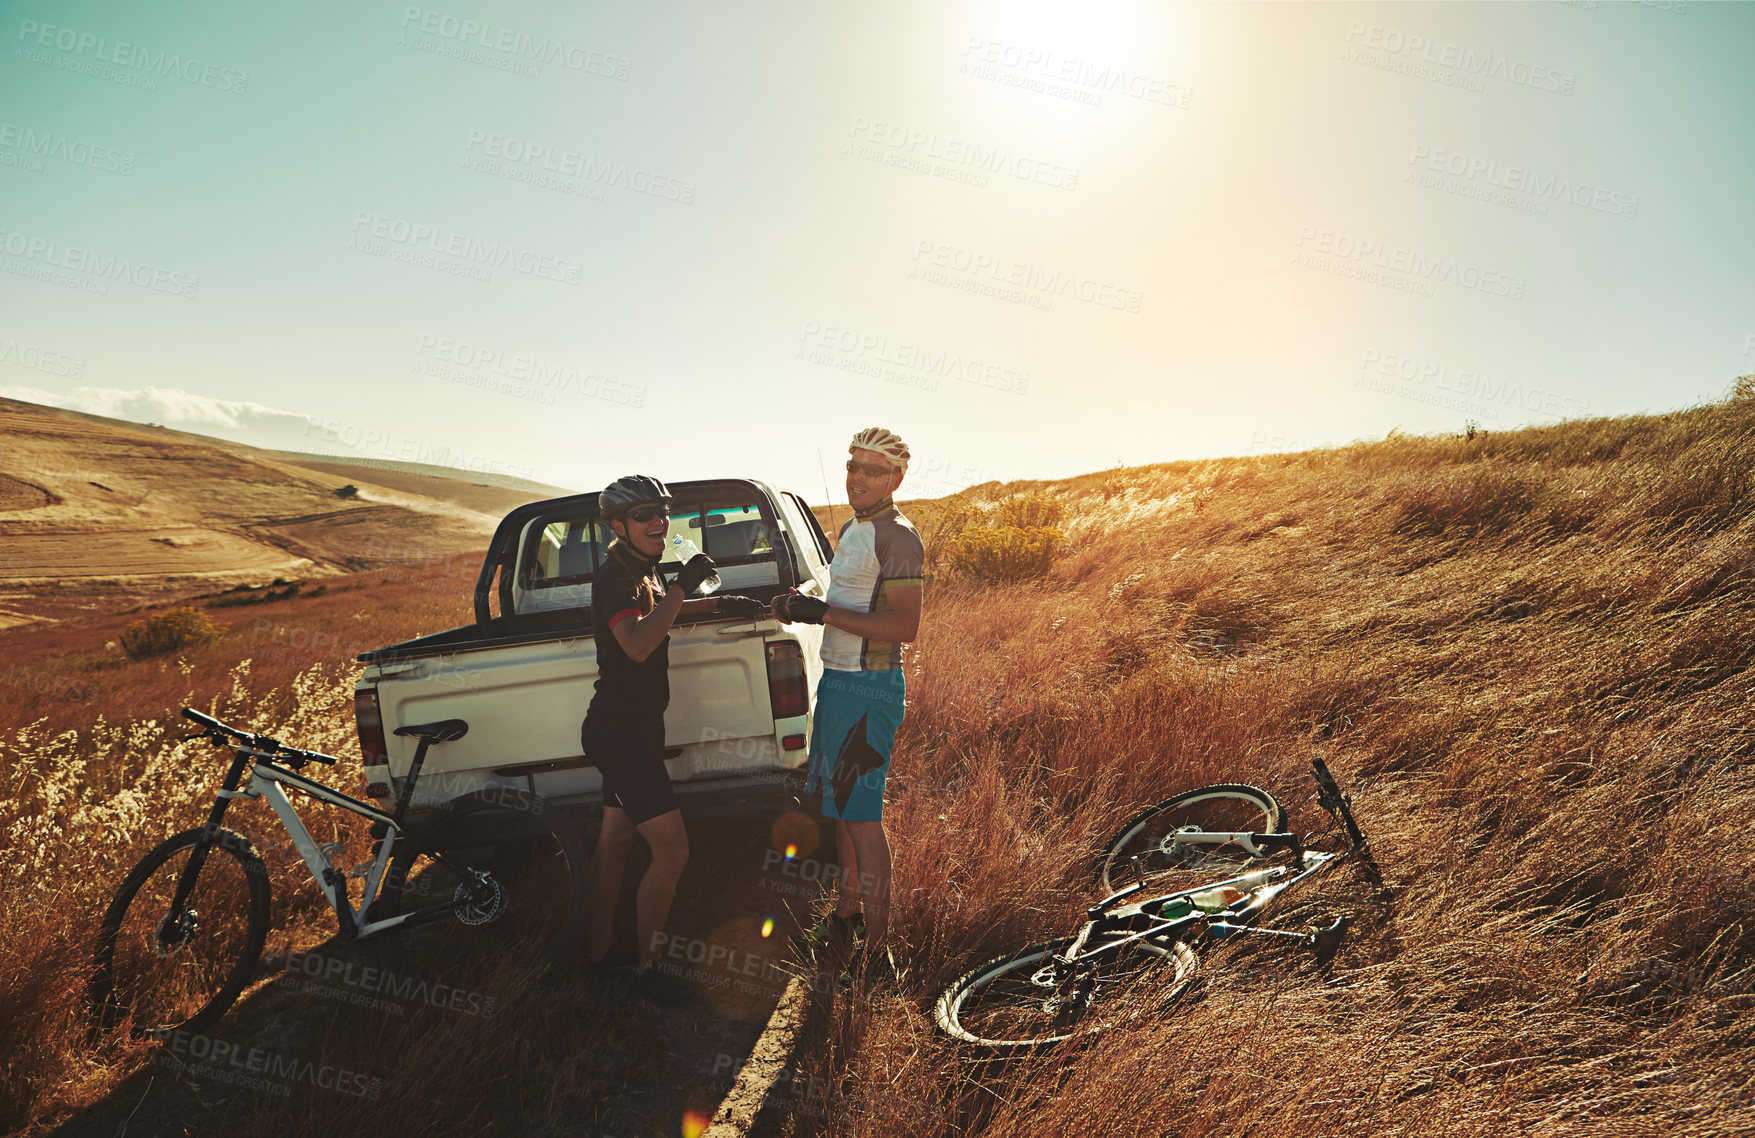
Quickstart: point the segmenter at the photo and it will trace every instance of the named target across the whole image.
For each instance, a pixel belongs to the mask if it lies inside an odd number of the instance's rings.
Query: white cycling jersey
[[[825,598],[832,607],[868,612],[890,611],[888,589],[922,586],[924,546],[912,524],[888,501],[867,514],[858,515],[841,528],[830,570],[830,585]],[[845,671],[888,670],[902,667],[900,643],[869,640],[833,627],[824,630],[820,655],[825,667]]]

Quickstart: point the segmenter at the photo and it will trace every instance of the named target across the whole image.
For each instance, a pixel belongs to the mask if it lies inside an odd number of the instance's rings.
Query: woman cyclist
[[[674,1002],[687,996],[683,986],[654,970],[653,964],[680,876],[690,854],[686,831],[664,762],[664,714],[669,702],[668,633],[679,614],[716,613],[745,617],[760,615],[767,607],[752,598],[731,595],[685,600],[715,569],[711,559],[700,553],[682,567],[671,587],[665,588],[655,568],[667,549],[671,496],[662,481],[635,474],[612,481],[598,496],[598,513],[615,536],[593,578],[592,621],[599,677],[582,729],[582,748],[603,775],[603,821],[591,867],[587,958],[598,967],[632,967],[635,982],[646,995],[661,1002]],[[648,843],[653,856],[636,892],[637,947],[634,953],[611,953],[613,920],[628,853],[637,835]]]

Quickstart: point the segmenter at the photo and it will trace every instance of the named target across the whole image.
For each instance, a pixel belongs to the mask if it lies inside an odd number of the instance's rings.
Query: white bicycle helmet
[[[899,436],[881,427],[873,427],[863,430],[854,436],[849,448],[850,453],[856,450],[871,450],[884,455],[892,464],[898,473],[905,473],[911,456],[908,448]]]

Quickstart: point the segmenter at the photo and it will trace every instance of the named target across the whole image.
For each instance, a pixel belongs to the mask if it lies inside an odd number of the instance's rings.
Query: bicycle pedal
[[[1326,965],[1332,961],[1345,936],[1351,918],[1344,915],[1327,927],[1313,927],[1307,943],[1320,965]]]

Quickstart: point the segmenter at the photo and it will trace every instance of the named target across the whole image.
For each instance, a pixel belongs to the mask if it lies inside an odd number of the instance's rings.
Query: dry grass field
[[[887,809],[898,861],[894,925],[903,975],[835,1000],[777,1129],[794,1134],[1744,1134],[1755,1128],[1755,731],[1755,390],[1684,412],[1449,438],[1399,438],[1331,450],[1110,471],[1061,482],[993,486],[912,509],[936,562]],[[144,1077],[151,1048],[84,1045],[74,1013],[96,916],[126,867],[211,797],[217,764],[169,719],[183,701],[308,745],[351,755],[352,652],[465,620],[471,570],[434,565],[331,577],[327,589],[232,607],[198,601],[228,632],[183,654],[132,662],[109,645],[137,615],[98,615],[0,632],[11,696],[0,703],[0,1130],[41,1131]],[[1303,770],[1321,754],[1347,786],[1393,891],[1381,901],[1349,869],[1300,898],[1282,928],[1352,912],[1355,930],[1326,978],[1292,952],[1223,946],[1209,953],[1199,994],[1089,1044],[994,1068],[934,1032],[932,1004],[947,983],[982,959],[1071,928],[1093,896],[1090,857],[1135,808],[1211,781],[1253,782],[1279,794],[1300,830],[1320,820]],[[625,1085],[598,1060],[656,1058],[665,1040],[539,1000],[488,1027],[431,1014],[389,1024],[340,1016],[304,1049],[384,1044],[404,1058],[383,1100],[227,1099],[227,1132],[601,1134]],[[1041,524],[1062,533],[1039,575],[987,584],[985,547],[960,535]],[[276,878],[278,926],[318,938],[313,895]],[[127,1133],[208,1132],[216,1116],[147,1117]]]
[[[821,1094],[787,1128],[842,1134],[1750,1134],[1755,1119],[1755,677],[1755,389],[1723,404],[1676,413],[1453,438],[1401,438],[1325,451],[1115,471],[1056,483],[987,488],[991,499],[1042,491],[1065,506],[1067,545],[1035,585],[934,588],[910,680],[910,703],[888,818],[897,849],[897,931],[907,974],[835,1009],[807,1068]],[[1295,954],[1223,946],[1209,954],[1203,994],[1090,1045],[994,1071],[934,1036],[932,998],[975,962],[1072,929],[1093,897],[1089,857],[1134,810],[1177,790],[1214,781],[1248,781],[1279,793],[1296,828],[1318,827],[1306,760],[1320,754],[1347,784],[1394,891],[1384,904],[1349,870],[1281,919],[1290,929],[1350,911],[1356,927],[1327,981]]]

